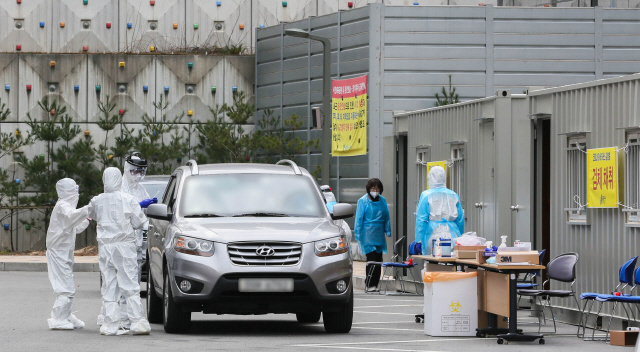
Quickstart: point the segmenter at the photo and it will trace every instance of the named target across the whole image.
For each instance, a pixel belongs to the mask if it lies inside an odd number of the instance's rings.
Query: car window
[[[168,201],[173,192],[174,188],[175,188],[176,178],[175,176],[172,176],[166,188],[166,191],[162,199],[162,204],[167,204],[168,206]]]
[[[163,199],[165,189],[166,189],[167,184],[165,183],[141,183],[151,198],[154,198]]]
[[[208,216],[283,216],[322,217],[326,215],[323,201],[313,181],[309,178],[296,175],[270,174],[256,174],[230,174],[202,175],[186,178],[181,192],[180,215],[185,217]]]

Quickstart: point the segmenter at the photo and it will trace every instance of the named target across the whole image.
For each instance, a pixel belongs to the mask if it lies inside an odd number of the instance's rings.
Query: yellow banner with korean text
[[[343,80],[332,80],[332,156],[346,156],[365,155],[367,151],[367,75]]]
[[[587,149],[587,200],[589,208],[617,208],[619,200],[618,179],[619,179],[618,168],[618,161],[617,148],[612,147],[608,148]]]
[[[428,180],[428,175],[432,167],[439,166],[440,166],[445,170],[445,174],[449,175],[448,174],[447,167],[447,161],[436,161],[434,162],[427,162],[426,166],[427,188],[428,189],[429,189]],[[447,186],[448,184],[448,176],[447,178]]]

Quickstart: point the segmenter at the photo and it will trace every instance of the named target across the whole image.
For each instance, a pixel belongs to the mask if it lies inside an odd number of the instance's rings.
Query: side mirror
[[[172,215],[174,215],[169,212],[169,207],[165,204],[152,204],[148,206],[146,213],[147,217],[154,219],[169,221],[172,219]]]
[[[331,215],[333,220],[336,220],[345,219],[353,216],[354,214],[353,208],[351,204],[343,203],[338,203],[333,205],[333,212]]]

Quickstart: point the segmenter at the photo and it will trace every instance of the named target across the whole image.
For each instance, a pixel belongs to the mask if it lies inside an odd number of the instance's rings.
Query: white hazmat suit
[[[139,204],[142,201],[151,198],[144,187],[138,183],[144,179],[144,175],[132,175],[130,171],[137,168],[137,167],[125,162],[123,181],[121,191],[126,194],[132,195]],[[138,279],[140,280],[143,258],[144,254],[142,250],[143,242],[143,229],[137,229],[136,234],[137,258],[139,270],[139,275]],[[148,227],[148,221],[144,226],[144,228]],[[138,158],[134,156],[133,158]]]
[[[149,334],[150,326],[144,315],[142,303],[140,297],[140,286],[138,280],[138,271],[136,247],[137,239],[135,229],[141,229],[147,220],[137,200],[132,196],[121,192],[122,184],[122,176],[117,168],[110,167],[104,171],[103,178],[105,192],[93,198],[89,205],[89,216],[97,221],[97,239],[99,247],[99,264],[103,279],[102,295],[105,312],[104,323],[100,330],[102,335],[115,335],[119,333],[120,323],[118,299],[121,295],[125,297],[127,305],[127,314],[131,324],[130,329],[134,334]]]
[[[65,178],[56,182],[56,190],[59,198],[51,214],[50,223],[47,231],[46,244],[47,250],[46,254],[48,266],[48,276],[54,291],[58,295],[54,304],[48,324],[50,329],[71,329],[84,327],[84,323],[71,314],[75,292],[73,276],[74,254],[76,234],[85,230],[90,222],[86,219],[89,211],[87,207],[76,209],[79,197],[78,187],[73,179]]]
[[[121,191],[126,194],[132,195],[138,203],[149,198],[149,196],[146,190],[139,182],[144,179],[144,175],[132,175],[131,171],[139,168],[126,162],[124,166],[124,173]],[[142,271],[142,265],[144,257],[143,238],[143,232],[148,226],[148,221],[142,229],[136,229],[136,246],[138,269],[138,283],[140,283]],[[130,321],[128,320],[127,307],[125,298],[122,296],[120,300],[120,316],[123,327],[128,328],[130,327]],[[103,325],[105,311],[104,305],[98,318],[98,325]],[[135,160],[142,160],[135,156],[130,157]]]

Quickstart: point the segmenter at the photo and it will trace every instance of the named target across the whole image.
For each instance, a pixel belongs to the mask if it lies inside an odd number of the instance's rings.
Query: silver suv
[[[326,332],[348,333],[351,329],[353,313],[352,262],[346,235],[332,220],[353,217],[353,210],[350,204],[335,204],[332,213],[328,212],[321,192],[310,173],[287,159],[274,164],[216,164],[199,166],[191,159],[186,165],[177,169],[172,175],[161,203],[150,205],[146,212],[150,222],[148,240],[149,276],[147,289],[148,318],[151,323],[163,323],[167,333],[187,333],[190,327],[192,312],[203,312],[207,314],[241,314],[294,313],[300,323],[317,323],[322,315]]]

